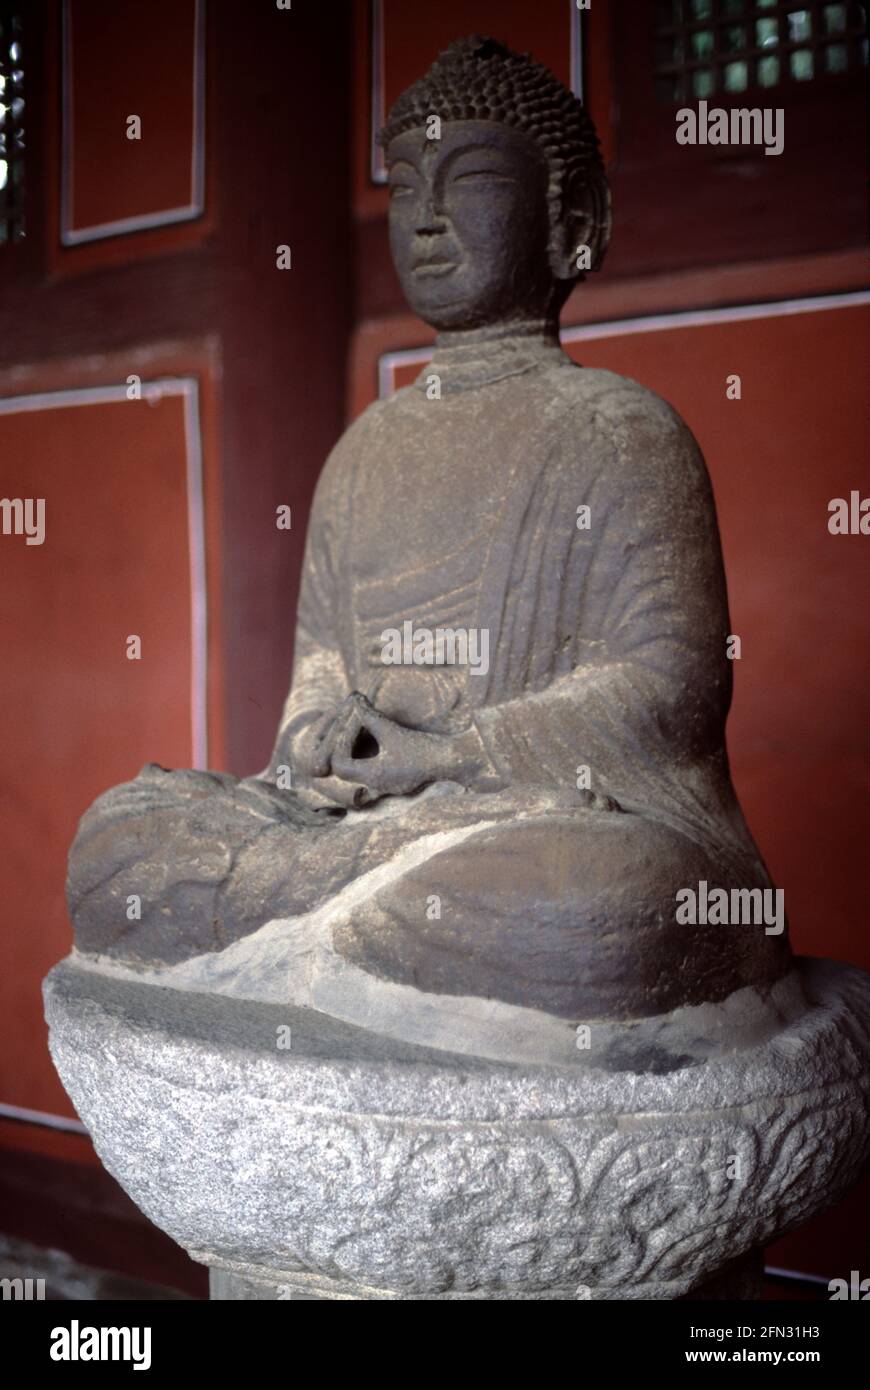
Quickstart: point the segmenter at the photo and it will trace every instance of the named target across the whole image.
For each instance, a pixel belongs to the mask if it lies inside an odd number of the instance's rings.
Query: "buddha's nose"
[[[419,208],[416,229],[417,235],[435,235],[445,231],[447,224],[440,203],[433,193],[429,193],[422,199]]]

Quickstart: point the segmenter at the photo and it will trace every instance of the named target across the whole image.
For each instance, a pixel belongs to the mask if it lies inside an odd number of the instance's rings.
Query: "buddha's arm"
[[[269,770],[272,774],[284,762],[308,772],[314,731],[329,713],[336,710],[348,693],[348,679],[341,650],[338,626],[338,580],[341,551],[341,524],[346,513],[344,452],[339,444],[325,465],[314,495],[307,533],[299,600],[291,687],[284,706]]]
[[[611,456],[599,479],[593,514],[593,540],[579,532],[572,538],[565,570],[567,593],[572,569],[583,578],[572,590],[583,594],[570,649],[571,668],[544,687],[477,709],[474,721],[480,740],[503,783],[574,782],[578,766],[590,766],[594,787],[617,791],[626,784],[625,769],[631,767],[631,785],[638,786],[655,763],[682,767],[721,751],[731,685],[726,650],[728,627],[727,601],[713,498],[703,460],[687,427],[659,401],[648,417],[642,413],[611,445]]]
[[[324,716],[338,707],[347,691],[347,682],[341,657],[335,648],[315,638],[300,626],[297,630],[292,685],[283,709],[271,765],[273,769],[284,760],[307,768],[310,757],[310,744],[315,729]]]

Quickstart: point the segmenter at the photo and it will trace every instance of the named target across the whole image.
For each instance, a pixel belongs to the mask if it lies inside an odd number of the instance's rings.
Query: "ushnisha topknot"
[[[442,52],[426,73],[401,94],[392,107],[378,140],[385,149],[393,138],[411,129],[423,127],[433,114],[444,120],[494,120],[526,132],[538,143],[546,157],[550,173],[549,197],[560,196],[569,177],[596,175],[603,179],[603,168],[595,126],[577,97],[546,68],[529,54],[519,54],[492,38],[476,35],[457,40]]]

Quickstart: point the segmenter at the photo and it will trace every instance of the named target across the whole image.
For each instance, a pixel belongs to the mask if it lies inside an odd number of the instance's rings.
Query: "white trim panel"
[[[190,627],[191,639],[190,705],[192,765],[197,768],[207,768],[207,668],[208,614],[205,546],[205,515],[198,382],[194,377],[158,378],[142,384],[142,401],[156,401],[165,395],[182,396],[184,411],[188,538],[191,599]],[[0,415],[126,401],[128,386],[122,385],[67,389],[0,398]]]
[[[0,1121],[5,1120],[36,1125],[45,1128],[87,1136],[88,1131],[80,1120],[0,1102]]]
[[[191,154],[191,185],[189,202],[181,207],[166,209],[86,227],[73,227],[73,205],[72,172],[74,152],[74,135],[72,115],[72,29],[70,19],[71,0],[64,0],[62,11],[61,175],[60,238],[62,246],[69,247],[112,237],[194,220],[203,214],[205,181],[205,74],[206,52],[205,0],[195,0],[194,61],[192,89],[193,105],[193,130]]]

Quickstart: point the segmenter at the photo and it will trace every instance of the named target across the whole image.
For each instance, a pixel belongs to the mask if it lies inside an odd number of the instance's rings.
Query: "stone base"
[[[456,1300],[481,1301],[517,1300],[517,1295],[511,1292],[475,1293],[442,1295],[404,1294],[389,1290],[379,1290],[342,1283],[288,1277],[288,1282],[276,1283],[263,1277],[238,1274],[224,1268],[210,1269],[210,1299],[224,1301],[372,1301],[406,1299],[422,1301],[445,1296]],[[711,1279],[681,1297],[681,1301],[751,1301],[760,1299],[763,1282],[763,1259],[761,1253],[754,1251],[730,1264]],[[613,1297],[610,1291],[579,1287],[571,1296],[576,1299],[591,1300]],[[541,1301],[551,1298],[549,1293],[535,1292],[524,1296],[526,1300]]]
[[[502,1064],[387,1040],[310,1010],[261,1004],[116,979],[70,960],[52,970],[45,987],[52,1051],[59,1073],[106,1166],[150,1218],[212,1270],[212,1297],[225,1299],[608,1300],[752,1296],[746,1264],[763,1245],[839,1198],[870,1154],[870,976],[833,962],[805,961],[799,967],[806,1008],[756,1045],[722,1044],[718,1053],[655,1073],[572,1065]]]

